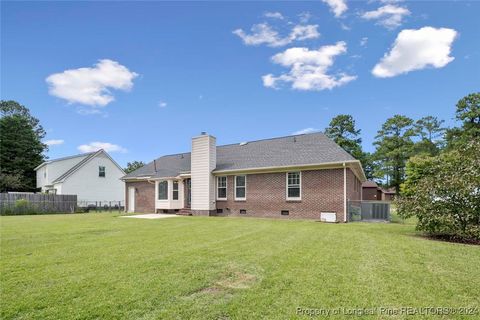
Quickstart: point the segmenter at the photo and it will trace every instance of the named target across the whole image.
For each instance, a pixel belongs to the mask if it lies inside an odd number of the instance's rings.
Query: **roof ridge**
[[[83,155],[87,156],[96,152],[97,151],[93,152],[82,153],[70,156],[67,156],[59,158],[52,159],[48,159],[45,161],[46,163],[51,162],[65,160],[78,157],[85,156]]]
[[[102,149],[97,150],[97,151],[89,153],[86,157],[76,164],[66,171],[61,175],[57,178],[51,182],[52,184],[60,182],[70,175],[72,173],[77,169],[87,162],[96,155],[104,151],[103,149]]]
[[[247,143],[251,143],[264,141],[282,139],[292,137],[303,136],[316,134],[320,134],[325,135],[323,132],[319,131],[318,132],[306,133],[289,135],[281,136],[280,137],[266,138],[254,140],[246,141]],[[223,147],[227,146],[236,145],[240,144],[241,142],[237,143],[233,143],[222,145],[216,146],[219,147]]]
[[[252,143],[264,141],[282,139],[292,137],[303,136],[316,134],[320,134],[327,137],[323,132],[319,131],[317,132],[308,133],[289,135],[277,137],[260,139],[248,141],[245,142],[250,143]],[[191,154],[191,152],[182,152],[178,153],[170,154],[163,155],[155,159],[159,159],[163,157],[176,156],[176,155]],[[238,142],[236,143],[231,143],[222,145],[218,145],[216,146],[217,148],[221,147],[225,147],[234,145],[238,145],[243,142]]]

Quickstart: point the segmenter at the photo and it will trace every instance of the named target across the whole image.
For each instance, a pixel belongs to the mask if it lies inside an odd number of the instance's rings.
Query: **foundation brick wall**
[[[136,187],[135,194],[135,212],[144,213],[155,213],[155,185],[146,181],[139,181],[137,182],[126,182],[125,208],[128,208],[128,202],[129,200],[128,195],[128,191],[129,187]]]
[[[320,219],[320,212],[336,212],[338,221],[344,221],[344,176],[343,168],[333,169],[302,171],[302,201],[286,201],[286,173],[247,174],[247,190],[246,201],[234,201],[234,176],[227,176],[227,201],[217,200],[217,209],[223,209],[223,215],[285,218],[290,219],[300,218],[313,219]],[[354,183],[358,180],[351,171],[347,168],[347,195],[353,199],[360,199],[360,191],[354,188]],[[290,215],[281,215],[281,210],[288,210]],[[240,209],[245,209],[247,214],[240,214]]]

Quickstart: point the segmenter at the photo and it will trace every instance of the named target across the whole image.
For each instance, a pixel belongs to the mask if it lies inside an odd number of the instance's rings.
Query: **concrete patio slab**
[[[149,219],[161,219],[165,218],[178,217],[177,215],[173,214],[139,214],[139,215],[121,216],[124,218],[132,218]]]

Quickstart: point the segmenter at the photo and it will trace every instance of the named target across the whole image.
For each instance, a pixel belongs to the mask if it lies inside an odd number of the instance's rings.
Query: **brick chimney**
[[[215,181],[212,172],[216,167],[216,138],[202,131],[201,135],[192,138],[191,163],[191,210],[194,215],[207,215],[212,211],[216,209],[215,196]]]

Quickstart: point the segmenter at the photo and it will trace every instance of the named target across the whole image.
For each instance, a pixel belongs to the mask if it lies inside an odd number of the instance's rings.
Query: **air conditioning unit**
[[[321,215],[320,220],[323,222],[327,222],[332,223],[336,222],[336,213],[334,212],[321,212]]]

